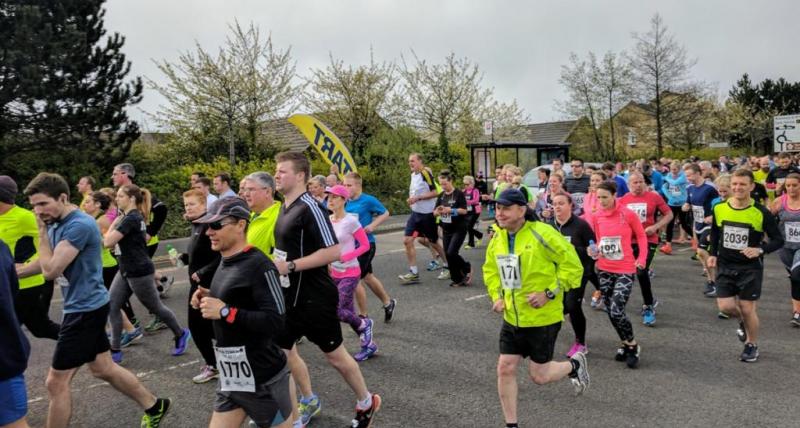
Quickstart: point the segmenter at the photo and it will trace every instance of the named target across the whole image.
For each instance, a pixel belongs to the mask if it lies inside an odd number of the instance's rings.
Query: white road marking
[[[465,299],[465,301],[470,301],[479,299],[484,298],[488,296],[488,294],[480,294],[482,295],[478,295],[470,297]]]

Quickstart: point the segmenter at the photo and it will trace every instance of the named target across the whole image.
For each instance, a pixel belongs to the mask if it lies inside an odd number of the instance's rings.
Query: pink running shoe
[[[572,358],[572,357],[575,353],[580,352],[584,354],[588,354],[588,349],[586,345],[575,342],[570,349],[566,355],[568,358]]]

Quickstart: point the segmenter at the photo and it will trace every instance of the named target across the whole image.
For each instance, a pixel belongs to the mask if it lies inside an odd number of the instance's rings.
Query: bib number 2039
[[[217,360],[217,366],[219,370],[221,390],[226,391],[255,392],[255,380],[250,363],[247,358],[244,345],[239,347],[215,347],[215,352]]]

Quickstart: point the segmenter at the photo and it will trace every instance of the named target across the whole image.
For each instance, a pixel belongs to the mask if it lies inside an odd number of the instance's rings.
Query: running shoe
[[[150,322],[145,326],[144,330],[150,333],[167,328],[167,325],[157,316],[153,316]]]
[[[157,414],[152,415],[145,413],[141,421],[141,428],[158,428],[162,420],[169,410],[171,405],[171,399],[160,399],[160,407]]]
[[[130,346],[133,342],[138,340],[143,337],[143,333],[141,327],[137,327],[131,333],[126,331],[122,333],[121,338],[120,344],[122,348]]]
[[[707,281],[705,287],[703,294],[707,297],[712,298],[718,297],[717,296],[715,282],[711,281]]]
[[[390,299],[390,303],[385,306],[384,307],[385,316],[384,321],[386,323],[390,323],[392,319],[394,310],[395,310],[396,304],[397,303],[396,299]]]
[[[474,247],[467,244],[467,245],[464,246],[464,249],[467,250],[474,248]]]
[[[663,254],[667,255],[671,255],[672,253],[672,247],[671,243],[664,243],[659,249]]]
[[[599,305],[602,305],[602,294],[599,290],[595,290],[592,294],[590,306],[594,309],[597,309]]]
[[[626,361],[628,350],[627,345],[626,347],[623,343],[617,350],[615,356],[615,361],[622,362]]]
[[[656,321],[656,317],[655,312],[652,306],[644,305],[642,314],[643,320],[643,324],[647,326],[653,326]]]
[[[356,408],[356,416],[351,422],[351,428],[367,428],[371,427],[376,415],[380,408],[381,404],[381,397],[377,394],[372,394],[372,406],[368,409],[363,410]]]
[[[117,351],[111,350],[111,353],[112,361],[117,364],[121,364],[121,363],[123,359],[123,354],[121,350]]]
[[[475,248],[480,247],[482,243],[482,239],[477,239],[475,242]]]
[[[754,344],[750,343],[746,343],[743,351],[739,359],[743,362],[756,362],[759,356],[758,347]]]
[[[418,283],[420,279],[419,274],[415,274],[411,272],[409,272],[409,273],[397,276],[401,280],[401,284],[405,284],[403,285]]]
[[[566,355],[568,358],[572,358],[576,353],[588,354],[588,350],[587,346],[576,341],[569,350]]]
[[[717,318],[725,320],[730,319],[731,316],[723,311],[718,311]]]
[[[361,348],[367,347],[372,341],[373,331],[373,321],[369,318],[364,318],[364,324],[362,328],[359,332],[359,336],[361,343]]]
[[[434,271],[439,269],[443,266],[436,260],[431,260],[427,266],[427,270],[430,271]]]
[[[746,342],[747,336],[745,327],[743,322],[741,321],[740,321],[736,332],[738,340],[743,343]]]
[[[794,312],[793,316],[790,322],[794,327],[800,327],[800,313],[796,312]]]
[[[360,351],[353,356],[353,357],[357,362],[361,362],[365,361],[373,356],[377,352],[378,348],[377,344],[371,341],[367,346],[363,347]]]
[[[652,268],[648,270],[648,274],[651,279],[655,277],[656,274],[655,273],[654,268],[653,270]]]
[[[627,350],[626,361],[627,366],[632,369],[636,368],[638,366],[640,353],[641,349],[640,345],[636,344],[636,345],[632,347],[626,346]]]
[[[577,396],[583,394],[588,388],[590,384],[590,378],[588,370],[587,360],[585,354],[581,352],[577,352],[570,358],[578,363],[575,377],[571,378],[571,382],[575,389],[575,395]]]
[[[188,343],[191,337],[190,331],[186,328],[183,328],[183,334],[179,337],[175,337],[175,346],[172,352],[172,356],[178,356],[183,355],[186,351],[188,347]]]
[[[321,401],[317,395],[313,395],[311,398],[305,399],[300,399],[298,406],[298,411],[300,415],[300,421],[303,426],[307,425],[313,417],[319,414],[321,410]]]
[[[218,370],[211,366],[206,365],[202,369],[200,373],[192,378],[192,381],[196,384],[201,384],[206,383],[214,379],[217,379],[219,375]]]
[[[167,294],[174,282],[174,276],[168,276],[164,275],[158,280],[160,288],[159,291],[159,297],[163,298],[167,297]]]
[[[438,280],[448,280],[451,278],[449,270],[442,270],[438,276],[437,277]]]

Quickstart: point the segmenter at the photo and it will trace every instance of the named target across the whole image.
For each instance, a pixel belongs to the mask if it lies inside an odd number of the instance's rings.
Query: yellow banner
[[[295,114],[288,118],[288,121],[294,125],[307,139],[316,150],[320,153],[327,163],[338,166],[340,179],[349,172],[357,172],[356,165],[348,149],[330,129],[317,119],[310,115],[302,114]]]

